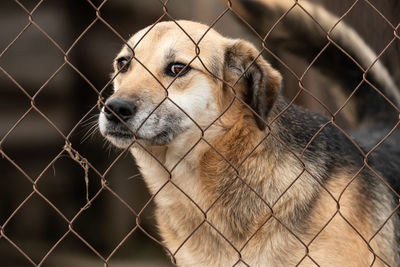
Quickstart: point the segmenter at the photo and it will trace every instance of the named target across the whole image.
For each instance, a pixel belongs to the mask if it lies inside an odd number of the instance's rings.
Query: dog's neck
[[[268,119],[271,124],[265,131],[260,131],[255,123],[247,119],[240,119],[228,128],[217,125],[206,132],[203,138],[189,134],[179,137],[177,142],[165,147],[146,147],[146,150],[136,147],[131,150],[152,194],[156,193],[168,183],[172,183],[184,195],[191,198],[205,209],[215,201],[211,198],[205,200],[200,194],[205,190],[216,198],[235,180],[239,187],[260,186],[273,189],[271,192],[264,190],[267,194],[263,196],[269,205],[274,205],[277,200],[286,187],[304,171],[301,161],[297,159],[301,154],[301,150],[305,143],[299,144],[299,138],[295,136],[284,136],[286,131],[284,127],[292,127],[299,122],[294,120],[307,119],[291,117],[290,112],[284,112],[277,120],[273,120],[286,106],[286,101],[280,98],[271,111]],[[210,131],[214,131],[212,139],[208,138]],[[258,162],[258,166],[251,166],[254,162]],[[280,162],[283,157],[286,162]],[[220,135],[214,135],[217,131]],[[286,198],[280,198],[281,202]]]

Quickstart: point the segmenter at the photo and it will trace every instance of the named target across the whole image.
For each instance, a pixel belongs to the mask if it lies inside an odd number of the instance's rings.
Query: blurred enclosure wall
[[[111,93],[109,83],[112,61],[123,43],[100,19],[91,25],[96,18],[96,10],[85,0],[62,1],[58,0],[43,0],[32,15],[33,21],[57,43],[61,49],[68,52],[66,57],[35,25],[30,24],[15,42],[8,46],[29,23],[29,16],[22,5],[30,12],[39,2],[33,0],[15,1],[7,0],[0,3],[0,148],[6,155],[0,156],[0,223],[9,240],[0,237],[0,266],[32,266],[30,262],[11,244],[9,239],[37,264],[46,256],[43,266],[103,266],[103,260],[81,240],[86,240],[105,259],[138,224],[149,234],[159,239],[152,214],[152,202],[144,208],[150,197],[130,155],[123,155],[112,168],[108,169],[120,152],[109,147],[98,134],[85,138],[96,119],[98,95],[96,91],[106,88],[103,96],[107,97]],[[156,21],[164,12],[159,0],[108,0],[100,10],[100,15],[126,39],[136,31]],[[110,266],[169,266],[169,260],[159,245],[137,228],[114,254],[110,261]],[[393,31],[379,15],[364,1],[360,1],[344,20],[356,28],[366,39],[373,49],[379,54],[393,36]],[[210,24],[226,8],[220,0],[170,0],[167,5],[168,13],[176,19],[188,19]],[[327,79],[311,68],[304,81],[306,86],[333,108],[343,103],[343,99],[332,94],[335,82]],[[90,198],[97,196],[89,208],[82,209],[86,204],[85,170],[64,151],[65,140],[54,126],[70,140],[72,146],[102,174],[106,172],[106,182],[116,195],[105,189],[96,196],[102,185],[100,176],[90,168],[88,172],[88,192]],[[229,12],[215,25],[216,29],[226,35],[254,40],[252,34]],[[400,86],[400,46],[398,41],[382,55],[382,59]],[[399,23],[400,5],[390,0],[369,0],[394,26]],[[284,72],[285,86],[284,92],[290,99],[298,90],[297,80],[279,63],[270,58],[275,67]],[[278,54],[294,70],[301,75],[308,66],[294,55]],[[353,1],[324,1],[318,1],[327,5],[332,12],[340,16],[349,8]],[[44,196],[70,220],[74,219],[73,229],[78,235],[70,233],[62,238],[69,229],[68,224],[38,193],[33,193],[33,181],[37,181],[35,190]],[[311,97],[303,94],[299,100],[299,104],[325,113]],[[352,125],[346,116],[351,117],[351,110],[346,110],[340,123]],[[121,201],[121,198],[137,212],[142,211],[138,219]],[[87,31],[79,41],[74,42],[86,29]],[[92,1],[96,7],[102,1]],[[29,98],[21,88],[33,98]],[[267,31],[271,25],[265,25]]]

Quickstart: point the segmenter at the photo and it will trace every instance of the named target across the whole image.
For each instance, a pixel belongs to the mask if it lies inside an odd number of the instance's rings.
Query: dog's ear
[[[225,54],[224,79],[231,85],[235,85],[235,88],[239,88],[240,92],[236,92],[245,102],[251,109],[258,127],[260,130],[264,130],[266,126],[265,121],[269,112],[273,105],[280,90],[281,84],[281,77],[280,73],[271,67],[262,57],[253,45],[243,40],[232,40],[227,46]]]

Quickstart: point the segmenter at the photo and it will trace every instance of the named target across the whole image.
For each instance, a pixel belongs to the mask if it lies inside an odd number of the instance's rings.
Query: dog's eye
[[[173,63],[169,64],[166,71],[169,76],[175,77],[179,75],[180,76],[182,76],[186,74],[191,68],[185,64],[181,63]]]
[[[119,72],[123,73],[128,71],[130,64],[130,58],[128,57],[120,57],[122,58],[118,58],[116,63],[117,69]]]

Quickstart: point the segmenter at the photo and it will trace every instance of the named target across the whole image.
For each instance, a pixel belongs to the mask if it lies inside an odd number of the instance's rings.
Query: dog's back
[[[351,101],[355,102],[353,112],[358,121],[358,126],[351,133],[366,153],[371,152],[367,159],[383,176],[399,194],[400,178],[400,163],[400,131],[395,129],[399,121],[400,91],[391,77],[389,72],[365,41],[349,26],[321,6],[307,1],[301,1],[297,7],[294,0],[234,0],[233,9],[238,13],[258,31],[263,33],[283,16],[279,23],[279,31],[275,30],[269,33],[267,40],[268,44],[279,50],[285,50],[305,59],[324,74],[338,82]],[[381,140],[385,140],[372,151],[371,151]],[[285,11],[290,11],[285,15]]]

